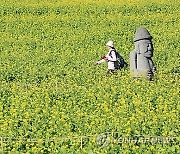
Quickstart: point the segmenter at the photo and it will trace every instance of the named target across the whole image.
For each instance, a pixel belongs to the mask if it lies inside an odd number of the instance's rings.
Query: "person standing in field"
[[[122,68],[122,64],[124,68],[124,65],[125,63],[123,58],[118,54],[120,53],[117,53],[112,40],[111,40],[109,41],[108,41],[106,45],[108,50],[108,51],[107,55],[102,57],[101,60],[96,62],[95,65],[102,64],[100,63],[107,62],[108,64],[108,72],[107,72],[108,74],[116,72],[114,71]]]

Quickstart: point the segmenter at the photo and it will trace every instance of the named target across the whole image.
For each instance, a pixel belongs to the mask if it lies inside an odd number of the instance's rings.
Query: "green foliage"
[[[180,43],[179,42],[179,1],[137,1],[133,2],[124,0],[120,3],[105,1],[85,1],[77,0],[72,2],[47,0],[39,1],[15,1],[11,0],[8,2],[0,2],[0,121],[0,136],[13,137],[2,144],[3,150],[14,152],[27,152],[34,153],[38,152],[51,153],[55,152],[64,153],[122,153],[142,153],[146,152],[153,153],[162,152],[178,153],[178,146],[179,140],[172,144],[157,144],[151,145],[150,143],[137,145],[131,144],[110,144],[106,147],[102,148],[96,143],[95,138],[84,138],[82,146],[78,138],[71,138],[74,136],[86,136],[94,134],[100,134],[106,132],[117,131],[123,136],[145,135],[154,136],[178,136],[179,127],[178,122],[179,104],[179,59],[178,55]],[[139,26],[143,26],[147,28],[153,37],[153,41],[155,50],[153,59],[157,66],[158,72],[155,76],[155,81],[151,82],[144,80],[136,80],[131,78],[128,68],[111,76],[105,76],[107,69],[106,63],[96,67],[92,65],[102,56],[106,54],[106,42],[111,39],[115,41],[116,50],[129,62],[129,53],[134,47],[132,42],[135,31]],[[64,141],[54,140],[62,137],[70,138]],[[45,141],[49,139],[55,138],[53,141]],[[19,138],[18,142],[15,138]],[[33,138],[37,140],[33,142]]]

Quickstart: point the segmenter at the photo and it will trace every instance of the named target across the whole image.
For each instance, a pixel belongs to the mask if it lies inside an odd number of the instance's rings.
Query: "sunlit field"
[[[131,0],[123,0],[119,1],[111,0],[76,0],[72,1],[64,0],[8,0],[10,1],[1,0],[0,3],[0,152],[23,153],[125,153],[179,153],[179,112],[180,108],[179,104],[180,100],[179,95],[179,72],[180,67],[179,63],[180,37],[180,2],[177,0],[153,0],[149,1]],[[107,53],[106,44],[108,40],[113,40],[117,51],[122,55],[127,63],[129,63],[129,54],[134,48],[133,40],[137,27],[146,27],[153,37],[154,53],[153,61],[155,62],[158,71],[155,75],[154,81],[148,81],[144,79],[133,79],[130,75],[129,67],[117,72],[115,75],[106,76],[107,68],[107,63],[96,66],[93,64]],[[119,138],[141,138],[150,139],[143,142],[120,142]],[[152,142],[152,138],[157,140]],[[101,136],[105,137],[101,140]]]

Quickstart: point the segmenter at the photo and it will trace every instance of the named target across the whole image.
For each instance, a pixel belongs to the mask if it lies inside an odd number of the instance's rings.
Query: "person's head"
[[[114,48],[114,44],[112,40],[111,40],[107,42],[106,45],[108,49],[110,49]]]

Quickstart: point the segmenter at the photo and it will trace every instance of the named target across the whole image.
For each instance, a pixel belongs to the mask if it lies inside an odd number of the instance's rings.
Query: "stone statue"
[[[130,53],[130,72],[133,77],[143,77],[147,78],[151,80],[152,79],[154,75],[154,71],[156,71],[156,68],[152,60],[154,48],[153,47],[152,41],[152,37],[146,28],[143,28],[141,27],[136,30],[134,41],[133,39],[135,45],[135,49]]]

